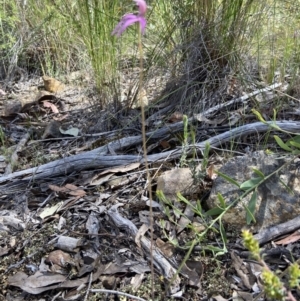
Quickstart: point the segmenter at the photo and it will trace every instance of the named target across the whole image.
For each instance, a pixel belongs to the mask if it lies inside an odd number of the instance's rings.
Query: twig
[[[97,292],[104,293],[109,293],[119,295],[125,296],[139,301],[148,301],[142,298],[138,297],[137,297],[133,295],[127,293],[119,292],[114,290],[100,289],[91,289],[90,292],[99,293]]]
[[[10,162],[7,166],[5,171],[5,175],[12,173],[13,168],[16,166],[18,161],[19,157],[18,153],[21,152],[21,151],[30,138],[31,134],[31,130],[29,130],[18,143],[16,148],[14,152],[12,153],[11,157]]]
[[[51,301],[55,301],[62,293],[63,292],[59,292],[54,296],[53,297],[51,300]]]
[[[92,281],[93,277],[93,273],[92,272],[89,276],[89,281],[87,289],[86,294],[83,301],[87,301],[88,296],[89,294]]]
[[[225,108],[233,104],[235,104],[241,102],[243,103],[244,101],[248,100],[252,97],[257,95],[261,93],[276,89],[282,85],[282,83],[278,83],[269,86],[265,88],[256,90],[251,93],[244,95],[241,97],[233,99],[229,101],[215,106],[201,113],[202,116],[208,117],[212,115],[217,111],[223,110]]]
[[[159,272],[163,275],[166,280],[170,281],[170,287],[171,294],[178,292],[180,285],[180,279],[178,276],[176,268],[172,267],[178,264],[171,258],[166,259],[164,255],[161,252],[156,246],[152,244],[151,240],[150,240],[143,235],[140,239],[141,246],[146,253],[146,257],[149,258],[150,256],[150,252],[152,252],[152,257],[153,263]],[[120,205],[116,204],[110,208],[107,212],[108,215],[116,226],[121,229],[125,230],[131,237],[135,238],[138,232],[137,227],[129,220],[125,218],[119,213],[117,209]],[[169,261],[173,261],[173,265],[169,262]]]
[[[260,230],[258,234],[254,235],[254,238],[258,241],[260,245],[267,243],[269,241],[273,240],[277,237],[296,230],[300,228],[300,216],[298,216],[293,219],[275,226]]]

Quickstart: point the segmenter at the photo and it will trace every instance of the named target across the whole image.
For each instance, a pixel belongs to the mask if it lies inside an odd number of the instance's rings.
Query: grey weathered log
[[[277,238],[282,235],[284,235],[288,233],[290,233],[300,228],[300,216],[297,216],[297,217],[284,223],[264,229],[262,229],[253,237],[260,243],[258,244],[262,245],[268,242]]]
[[[170,290],[172,294],[176,293],[180,287],[180,279],[177,273],[178,267],[173,267],[170,263],[164,256],[161,252],[149,239],[144,236],[140,236],[140,243],[147,256],[145,257],[153,259],[153,263],[156,268],[167,280],[171,281],[170,286]],[[138,231],[137,227],[129,220],[120,215],[118,211],[119,203],[110,208],[107,212],[108,215],[117,227],[126,231],[132,238],[134,241],[136,234],[137,236]]]
[[[43,179],[48,179],[72,173],[95,168],[109,168],[115,166],[122,166],[137,162],[144,163],[144,159],[142,155],[108,155],[109,149],[118,152],[125,148],[142,143],[142,135],[127,137],[109,143],[109,144],[93,150],[61,159],[36,167],[12,173],[8,175],[0,177],[0,195],[16,192],[18,185],[24,186],[24,182],[35,181]],[[210,138],[202,142],[192,145],[185,149],[188,154],[195,150],[201,154],[208,142],[213,147],[217,147],[226,142],[231,141],[240,137],[254,133],[265,132],[272,129],[273,121],[266,123],[258,122],[235,128],[231,130]],[[171,133],[177,132],[183,128],[183,122],[176,123],[153,132],[147,133],[147,138],[156,140],[161,139],[165,139]],[[180,157],[183,149],[179,148],[174,150],[148,155],[148,163],[169,161]],[[275,124],[286,131],[297,133],[300,131],[300,122],[284,121],[279,121]],[[9,188],[13,183],[13,189]]]

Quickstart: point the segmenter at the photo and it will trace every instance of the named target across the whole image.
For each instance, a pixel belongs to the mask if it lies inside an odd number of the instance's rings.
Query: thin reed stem
[[[140,26],[138,25],[139,29],[138,30],[138,44],[140,60],[140,64],[139,81],[138,101],[140,101],[141,108],[142,122],[142,131],[143,149],[145,165],[147,180],[147,187],[149,195],[150,203],[150,236],[151,240],[150,249],[150,258],[151,280],[151,286],[152,300],[154,300],[154,276],[153,253],[153,243],[154,239],[153,230],[153,220],[152,197],[152,181],[151,176],[149,170],[147,155],[147,151],[145,123],[145,113],[144,102],[141,96],[141,92],[143,87],[143,50],[142,43]]]

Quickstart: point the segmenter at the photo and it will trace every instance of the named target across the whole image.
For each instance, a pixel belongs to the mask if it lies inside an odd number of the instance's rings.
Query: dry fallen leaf
[[[149,229],[149,226],[145,224],[143,224],[139,229],[135,237],[135,242],[140,249],[141,247],[140,240]]]
[[[217,177],[217,173],[214,172],[214,166],[212,163],[211,166],[210,164],[206,170],[206,173],[209,179],[211,180],[215,180]]]
[[[166,257],[171,259],[174,254],[175,248],[171,243],[167,242],[165,242],[159,238],[157,238],[156,243],[157,246],[164,255]]]
[[[66,184],[65,186],[61,187],[54,185],[49,185],[49,188],[54,191],[57,192],[61,192],[66,193],[73,196],[77,196],[81,197],[85,195],[86,193],[85,191],[81,189],[74,185],[70,184]]]
[[[57,80],[53,78],[47,76],[43,76],[42,78],[44,82],[45,89],[50,92],[52,93],[56,93],[64,90],[65,87],[64,84]]]
[[[162,149],[169,149],[171,146],[169,142],[165,140],[161,140],[163,141],[160,141],[160,145],[164,148]]]
[[[53,119],[57,121],[61,121],[65,119],[70,115],[68,114],[64,114],[66,115],[62,115],[58,117],[57,116],[53,116]]]
[[[60,275],[56,273],[43,273],[39,271],[33,275],[29,276],[22,272],[18,272],[14,275],[8,278],[9,285],[18,287],[31,294],[39,294],[45,291],[57,288],[62,281],[63,283],[66,279],[66,275]]]
[[[101,174],[97,174],[99,175],[96,175],[90,180],[89,185],[93,186],[97,186],[101,185],[109,180],[113,175],[114,174],[109,174],[101,176]]]
[[[50,252],[50,253],[46,259],[46,261],[44,262],[48,263],[55,264],[62,267],[65,267],[67,263],[71,263],[72,261],[72,259],[69,253],[64,252],[61,250],[57,250]]]
[[[59,129],[61,133],[65,135],[69,135],[72,136],[77,137],[79,133],[79,129],[74,127],[71,128],[67,130],[63,130],[62,128]]]
[[[49,108],[51,108],[52,112],[56,114],[60,112],[59,111],[57,107],[53,104],[52,103],[47,101],[43,101],[43,103],[44,107]]]
[[[38,215],[41,219],[45,219],[47,217],[53,216],[60,207],[62,204],[62,202],[59,202],[54,205],[50,207],[45,207]]]
[[[298,241],[300,238],[300,233],[298,230],[296,231],[290,235],[282,239],[275,242],[276,245],[285,245]]]
[[[132,163],[130,164],[121,166],[117,166],[113,168],[107,169],[99,174],[100,175],[102,175],[108,173],[112,173],[127,172],[135,169],[139,167],[140,165],[140,163]]]
[[[168,121],[172,123],[173,123],[177,122],[182,121],[183,117],[183,114],[179,112],[175,112],[170,116]]]

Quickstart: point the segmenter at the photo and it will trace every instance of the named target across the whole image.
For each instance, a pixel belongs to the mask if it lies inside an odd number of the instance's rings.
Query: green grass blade
[[[265,175],[259,170],[255,168],[252,168],[253,171],[262,179],[266,178],[265,177]]]
[[[217,216],[221,214],[224,210],[218,207],[214,207],[216,208],[213,208],[209,210],[206,212],[205,213],[206,216]]]
[[[283,149],[287,151],[291,152],[294,150],[292,149],[285,143],[284,143],[280,137],[276,135],[274,135],[274,138],[279,146]]]
[[[245,206],[246,212],[246,221],[248,225],[253,221],[255,223],[256,221],[254,216],[255,214],[257,199],[257,193],[255,190],[252,194],[251,198],[249,202],[248,206]]]
[[[223,172],[217,171],[216,172],[217,174],[227,181],[233,184],[239,188],[240,188],[240,184],[236,181],[230,177],[225,174],[221,173]]]
[[[251,178],[251,179],[244,182],[240,185],[240,189],[244,190],[245,191],[246,191],[253,188],[260,183],[263,179],[259,177],[260,178]]]

